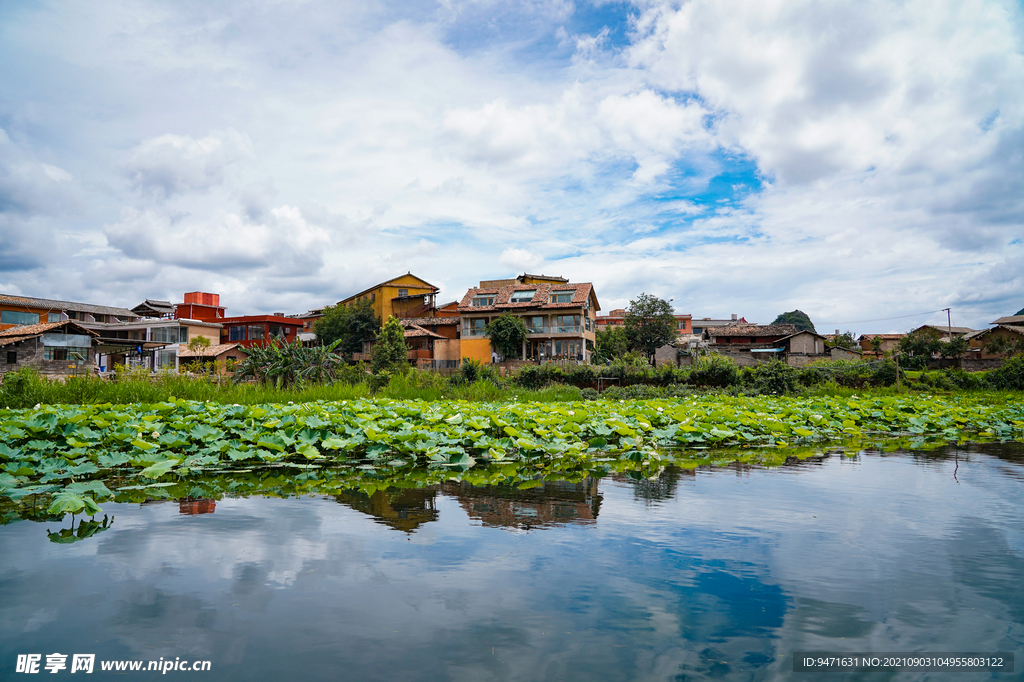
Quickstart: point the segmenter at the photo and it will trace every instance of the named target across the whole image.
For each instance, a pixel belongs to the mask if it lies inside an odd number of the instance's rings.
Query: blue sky
[[[389,3],[253,0],[220,3],[100,0],[87,4],[58,1],[5,4],[0,13],[0,292],[131,306],[145,298],[180,300],[185,290],[217,291],[232,313],[303,312],[409,270],[442,287],[442,298],[457,299],[478,280],[531,271],[593,282],[604,310],[624,306],[641,291],[662,296],[696,317],[738,315],[763,323],[797,307],[821,322],[872,320],[848,326],[856,332],[901,331],[941,317],[924,312],[952,306],[955,323],[977,327],[1024,307],[1024,27],[1020,3],[1006,1],[837,3],[691,0],[687,3],[457,0]]]

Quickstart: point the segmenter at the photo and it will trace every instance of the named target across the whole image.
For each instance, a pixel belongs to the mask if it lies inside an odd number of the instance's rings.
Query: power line
[[[918,317],[944,311],[946,309],[938,309],[940,310],[928,311],[915,314],[867,320],[851,321],[832,321],[816,322],[815,325],[850,324],[858,324],[872,322],[893,320],[914,317]]]

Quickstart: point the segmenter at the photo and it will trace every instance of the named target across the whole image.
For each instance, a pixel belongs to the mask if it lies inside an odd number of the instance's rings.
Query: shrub
[[[996,389],[1003,390],[1015,390],[1019,391],[1024,390],[1024,356],[1018,356],[1007,360],[1001,367],[987,372],[987,380],[990,386]]]
[[[716,354],[712,354],[707,356],[695,359],[694,365],[690,372],[689,378],[691,384],[700,386],[723,387],[734,385],[739,383],[740,376],[739,369],[735,362],[729,358]]]
[[[797,369],[777,360],[773,360],[747,369],[744,373],[744,383],[752,388],[759,394],[776,394],[780,395],[793,392],[797,389],[799,373]]]

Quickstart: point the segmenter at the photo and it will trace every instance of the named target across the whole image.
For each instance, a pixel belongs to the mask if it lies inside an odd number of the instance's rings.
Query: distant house
[[[1020,326],[1024,325],[1024,315],[1017,315],[1002,317],[991,323],[993,325],[1005,325]]]
[[[213,345],[220,342],[221,324],[192,319],[156,317],[140,317],[134,321],[119,323],[83,323],[84,326],[97,332],[99,336],[96,342],[97,364],[102,371],[111,371],[122,365],[145,367],[153,371],[161,370],[178,371],[180,350],[191,340],[199,336],[207,337]]]
[[[30,366],[41,374],[56,375],[71,375],[91,372],[95,365],[94,360],[93,341],[99,334],[70,320],[66,320],[11,327],[0,331],[0,357],[4,362],[0,366],[0,374]]]
[[[749,366],[774,358],[784,360],[786,351],[785,344],[780,345],[778,342],[798,333],[798,329],[793,325],[783,324],[762,325],[733,323],[729,325],[706,327],[703,336],[706,340],[709,349],[729,356],[740,365]],[[820,343],[824,344],[823,336],[817,335],[820,339]]]
[[[781,359],[791,366],[802,367],[818,360],[828,359],[833,357],[826,343],[827,337],[809,330],[802,330],[778,339],[775,343],[775,348],[783,349]],[[761,351],[752,348],[751,353],[756,355]]]
[[[367,300],[371,302],[375,315],[384,323],[388,317],[409,318],[427,315],[435,305],[435,298],[441,289],[418,277],[407,273],[368,288],[338,302],[338,305],[351,305],[359,301]]]
[[[861,351],[865,354],[870,354],[873,356],[879,357],[883,354],[894,351],[905,334],[888,334],[863,334],[859,337],[858,342]],[[877,339],[879,342],[877,353],[873,341]]]
[[[490,340],[483,335],[487,322],[508,311],[522,318],[529,333],[518,359],[540,361],[560,359],[588,362],[594,347],[597,312],[600,308],[592,283],[570,283],[564,278],[524,274],[514,279],[481,281],[480,287],[468,289],[458,307],[462,322],[461,341],[461,355],[489,363],[493,360]]]
[[[146,299],[144,302],[132,308],[132,312],[141,317],[152,318],[170,318],[174,316],[175,308],[169,301],[165,301]]]
[[[922,332],[937,335],[940,341],[948,342],[950,338],[950,334],[954,337],[962,336],[978,331],[971,328],[941,325],[923,325],[909,332],[910,335],[917,334]]]
[[[974,333],[968,336],[968,340],[970,348],[969,355],[970,359],[987,360],[1002,359],[1007,357],[1007,353],[1001,352],[991,352],[990,348],[997,339],[1002,338],[1011,343],[1019,343],[1024,342],[1024,316],[1013,316],[1021,318],[1021,324],[998,324],[994,327]]]
[[[185,347],[180,350],[178,356],[181,363],[186,367],[193,363],[197,362],[219,374],[229,374],[233,372],[233,364],[245,360],[248,356],[247,350],[238,343],[230,343],[228,344],[215,344],[208,347],[189,348]]]
[[[18,326],[57,322],[68,319],[83,322],[105,322],[133,320],[138,316],[130,310],[123,308],[57,300],[0,294],[0,330]]]
[[[732,314],[730,319],[710,318],[691,319],[691,333],[698,335],[703,334],[713,328],[722,327],[738,324],[755,324],[746,320],[745,317],[741,317],[736,314]]]
[[[620,327],[624,326],[626,315],[626,309],[614,309],[606,316],[596,316],[596,327],[597,331],[605,331],[611,328]],[[688,314],[676,314],[676,328],[678,337],[688,336],[693,333],[692,326],[692,315]]]

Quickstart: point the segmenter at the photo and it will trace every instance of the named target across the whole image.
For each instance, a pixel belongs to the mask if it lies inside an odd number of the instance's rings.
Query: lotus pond
[[[212,672],[170,671],[178,679],[259,680],[735,680],[832,679],[792,671],[793,651],[882,652],[1013,652],[1024,657],[1024,445],[1024,410],[1019,402],[959,398],[708,398],[661,401],[500,404],[373,401],[246,406],[181,401],[135,406],[49,406],[0,414],[0,678],[13,677],[18,654],[93,653],[98,679],[128,674],[101,671],[99,661],[209,660]],[[1018,679],[1019,673],[903,673],[847,674],[854,679]]]

